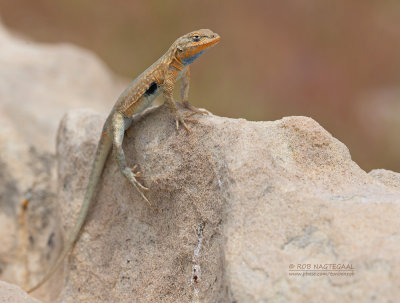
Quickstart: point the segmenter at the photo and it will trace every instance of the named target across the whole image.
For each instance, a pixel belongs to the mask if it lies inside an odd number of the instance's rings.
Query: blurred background
[[[228,1],[158,0],[146,1],[110,0],[0,0],[0,18],[8,28],[35,41],[52,43],[68,42],[93,50],[116,74],[133,79],[164,53],[175,39],[185,33],[200,28],[209,28],[223,36],[221,43],[193,65],[190,102],[198,107],[203,107],[220,116],[241,117],[251,120],[276,120],[284,116],[303,115],[312,117],[337,138],[348,146],[354,160],[366,171],[376,167],[400,171],[400,25],[400,1],[392,0],[371,1],[361,0],[337,0],[333,1],[305,0],[271,1],[267,0]],[[111,107],[115,100],[110,100]]]

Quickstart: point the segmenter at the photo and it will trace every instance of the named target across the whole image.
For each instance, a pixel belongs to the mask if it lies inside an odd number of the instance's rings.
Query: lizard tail
[[[30,293],[42,286],[51,276],[57,269],[61,264],[68,253],[73,246],[78,237],[80,231],[83,225],[95,193],[98,181],[99,181],[104,165],[112,145],[112,140],[104,131],[98,144],[88,184],[85,195],[79,214],[72,232],[62,251],[60,255],[56,261],[42,280],[35,286],[27,291],[27,293]]]

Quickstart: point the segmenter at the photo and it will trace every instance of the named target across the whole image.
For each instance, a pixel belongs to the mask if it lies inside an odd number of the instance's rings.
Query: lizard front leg
[[[138,191],[142,197],[150,206],[154,211],[155,208],[145,196],[142,191],[147,191],[148,188],[139,183],[136,179],[136,176],[138,176],[138,173],[133,173],[133,169],[129,168],[127,165],[122,145],[125,129],[125,124],[128,118],[124,117],[121,113],[115,112],[112,117],[112,131],[114,154],[117,162],[122,173]]]
[[[176,123],[176,129],[179,129],[179,123],[181,123],[184,128],[189,132],[190,132],[190,130],[187,126],[184,118],[178,110],[176,103],[173,97],[173,92],[177,76],[177,72],[173,70],[169,70],[166,75],[164,82],[163,96],[165,102],[171,111],[175,119]]]
[[[190,73],[190,67],[188,66],[184,71],[183,75],[182,75],[181,96],[182,102],[185,108],[186,108],[193,112],[185,117],[187,118],[197,113],[202,114],[208,114],[208,112],[203,110],[198,109],[190,104],[188,100],[189,98],[189,93]]]

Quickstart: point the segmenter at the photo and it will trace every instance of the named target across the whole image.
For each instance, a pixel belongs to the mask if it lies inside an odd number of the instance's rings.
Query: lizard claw
[[[136,165],[131,169],[127,167],[121,171],[123,172],[123,173],[128,179],[131,183],[137,190],[141,196],[149,205],[152,209],[153,211],[157,212],[157,207],[153,206],[153,205],[147,198],[144,194],[143,191],[147,191],[150,189],[144,186],[136,180],[135,176],[133,171],[136,169],[137,165]]]
[[[208,111],[204,110],[197,109],[197,108],[193,106],[187,101],[183,101],[183,106],[189,110],[193,112],[185,117],[187,118],[190,117],[196,114],[208,115],[209,113]]]
[[[196,112],[192,112],[192,113],[185,115],[185,119],[188,118],[192,117],[193,115],[198,114]]]
[[[188,133],[191,133],[191,131],[189,127],[187,126],[185,122],[193,122],[190,120],[184,119],[179,113],[175,119],[176,123],[176,128],[178,131],[179,127],[179,124],[183,124],[182,125]]]
[[[136,165],[131,169],[127,167],[122,171],[123,173],[134,186],[138,188],[138,190],[148,191],[150,189],[144,186],[136,180],[136,176],[139,174],[140,176],[140,172],[135,173],[134,170],[136,169],[137,165]]]
[[[144,186],[140,183],[137,181],[136,182],[136,183],[141,190],[148,191],[149,189],[149,188]]]

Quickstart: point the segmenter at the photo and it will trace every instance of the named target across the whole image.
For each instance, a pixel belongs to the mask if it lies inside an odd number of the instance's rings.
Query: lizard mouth
[[[218,34],[214,34],[214,37],[212,37],[212,40],[207,42],[200,46],[199,47],[199,48],[204,49],[211,47],[215,45],[220,42],[221,38]]]

